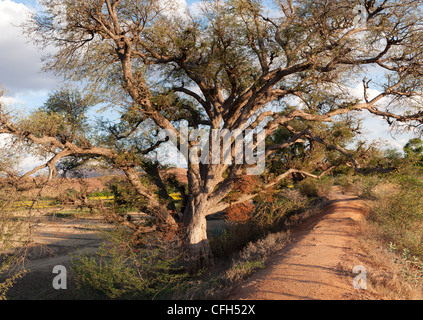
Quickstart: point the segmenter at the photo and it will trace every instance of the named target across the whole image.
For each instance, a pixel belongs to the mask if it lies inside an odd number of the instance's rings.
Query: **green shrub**
[[[324,177],[319,179],[308,178],[300,182],[295,186],[298,191],[303,195],[310,198],[322,197],[326,197],[329,193],[334,182],[332,178],[328,177]]]
[[[170,295],[179,282],[187,278],[187,276],[183,271],[181,260],[182,256],[179,246],[176,246],[171,243],[166,243],[155,239],[150,242],[150,245],[139,248],[131,248],[131,246],[120,246],[116,244],[104,244],[98,251],[93,254],[83,254],[73,257],[72,262],[72,269],[75,275],[76,283],[79,289],[84,289],[88,293],[96,295],[99,298],[122,299],[129,299],[133,298],[150,299],[159,296],[163,296]]]
[[[142,210],[146,204],[145,198],[139,196],[132,186],[128,181],[119,179],[112,179],[108,184],[108,188],[110,192],[114,197],[115,211],[122,213],[127,212],[133,210]],[[143,179],[142,182],[146,183]]]

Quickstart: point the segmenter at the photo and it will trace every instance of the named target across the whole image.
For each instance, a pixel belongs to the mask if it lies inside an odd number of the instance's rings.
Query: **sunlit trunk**
[[[202,269],[212,267],[214,263],[213,261],[213,257],[207,237],[207,233],[206,206],[204,198],[199,201],[191,197],[190,201],[184,215],[184,220],[186,228],[187,254],[187,273],[194,274]]]

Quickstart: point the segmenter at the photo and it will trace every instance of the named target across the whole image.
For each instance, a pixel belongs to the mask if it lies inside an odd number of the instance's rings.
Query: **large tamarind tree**
[[[171,1],[121,0],[41,1],[46,11],[34,15],[24,28],[27,33],[40,47],[51,45],[57,47],[57,54],[47,57],[45,67],[85,84],[86,88],[123,113],[119,121],[103,125],[103,137],[96,139],[80,130],[80,135],[61,135],[40,131],[36,132],[13,120],[3,111],[0,116],[0,132],[42,147],[52,155],[46,165],[52,179],[58,162],[69,157],[94,157],[107,159],[111,165],[124,171],[138,193],[149,202],[152,211],[169,225],[175,225],[175,215],[158,171],[148,162],[149,172],[156,177],[159,197],[139,182],[138,170],[146,165],[145,156],[165,142],[154,135],[161,130],[174,133],[174,140],[188,148],[188,187],[183,216],[189,255],[188,268],[191,273],[211,265],[213,260],[206,234],[206,217],[229,206],[225,198],[252,165],[249,161],[235,161],[236,153],[232,150],[229,156],[233,161],[194,161],[192,154],[212,155],[212,143],[199,148],[196,139],[181,133],[180,127],[187,122],[191,129],[202,129],[210,139],[224,136],[223,132],[237,133],[255,129],[258,137],[263,131],[267,142],[264,157],[271,160],[272,154],[301,145],[310,149],[322,146],[359,171],[363,169],[354,154],[341,138],[340,122],[347,126],[353,114],[374,115],[384,118],[389,126],[401,123],[418,130],[423,123],[421,100],[423,61],[422,1],[407,0],[321,1],[299,0],[277,0],[270,15],[266,13],[265,6],[270,4],[257,0],[204,1],[201,13],[176,14]],[[317,177],[333,167],[332,157],[325,157],[326,165],[310,161],[303,167],[286,162],[281,172],[262,184],[261,188],[271,187],[289,175],[296,173]],[[352,96],[349,89],[358,81],[363,82],[362,99]],[[252,200],[255,194],[244,194],[237,202]],[[253,148],[258,148],[260,139],[251,139]],[[377,88],[379,94],[370,96],[371,88]],[[277,139],[271,138],[281,130],[285,133]],[[229,143],[235,144],[234,136]]]

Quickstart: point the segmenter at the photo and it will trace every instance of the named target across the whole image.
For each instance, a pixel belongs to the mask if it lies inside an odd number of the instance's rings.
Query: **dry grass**
[[[362,236],[359,250],[364,253],[364,258],[368,274],[368,286],[373,295],[381,299],[398,300],[419,300],[423,298],[423,244],[421,231],[423,220],[423,200],[421,196],[422,185],[417,177],[422,174],[417,171],[378,176],[341,176],[336,180],[344,191],[354,193],[364,199],[368,205],[368,212],[367,219],[362,222]]]
[[[384,235],[380,229],[368,221],[362,221],[362,236],[359,242],[359,248],[365,255],[365,262],[368,273],[368,289],[371,294],[381,300],[419,300],[423,299],[423,280],[415,281],[406,275],[416,274],[417,270],[410,265],[405,263],[401,263],[402,259],[400,254],[391,251],[386,245],[384,241]]]
[[[241,252],[238,257],[234,258],[232,265],[225,273],[224,276],[229,283],[232,284],[244,279],[251,275],[256,270],[264,267],[266,262],[273,252],[283,248],[289,242],[289,231],[287,232],[282,232],[269,234],[268,236],[255,242],[250,242]]]

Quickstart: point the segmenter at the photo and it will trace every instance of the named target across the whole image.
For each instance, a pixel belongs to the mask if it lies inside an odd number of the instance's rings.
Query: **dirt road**
[[[360,253],[356,245],[357,238],[360,228],[358,223],[364,216],[363,203],[357,198],[343,194],[335,187],[330,197],[333,202],[322,212],[312,217],[293,232],[291,243],[271,258],[267,266],[233,289],[228,299],[285,300],[308,300],[312,299],[331,300],[360,299],[372,299],[371,295],[365,290],[356,290],[353,286],[353,279],[359,275],[352,272],[353,268],[360,264],[364,257]]]

